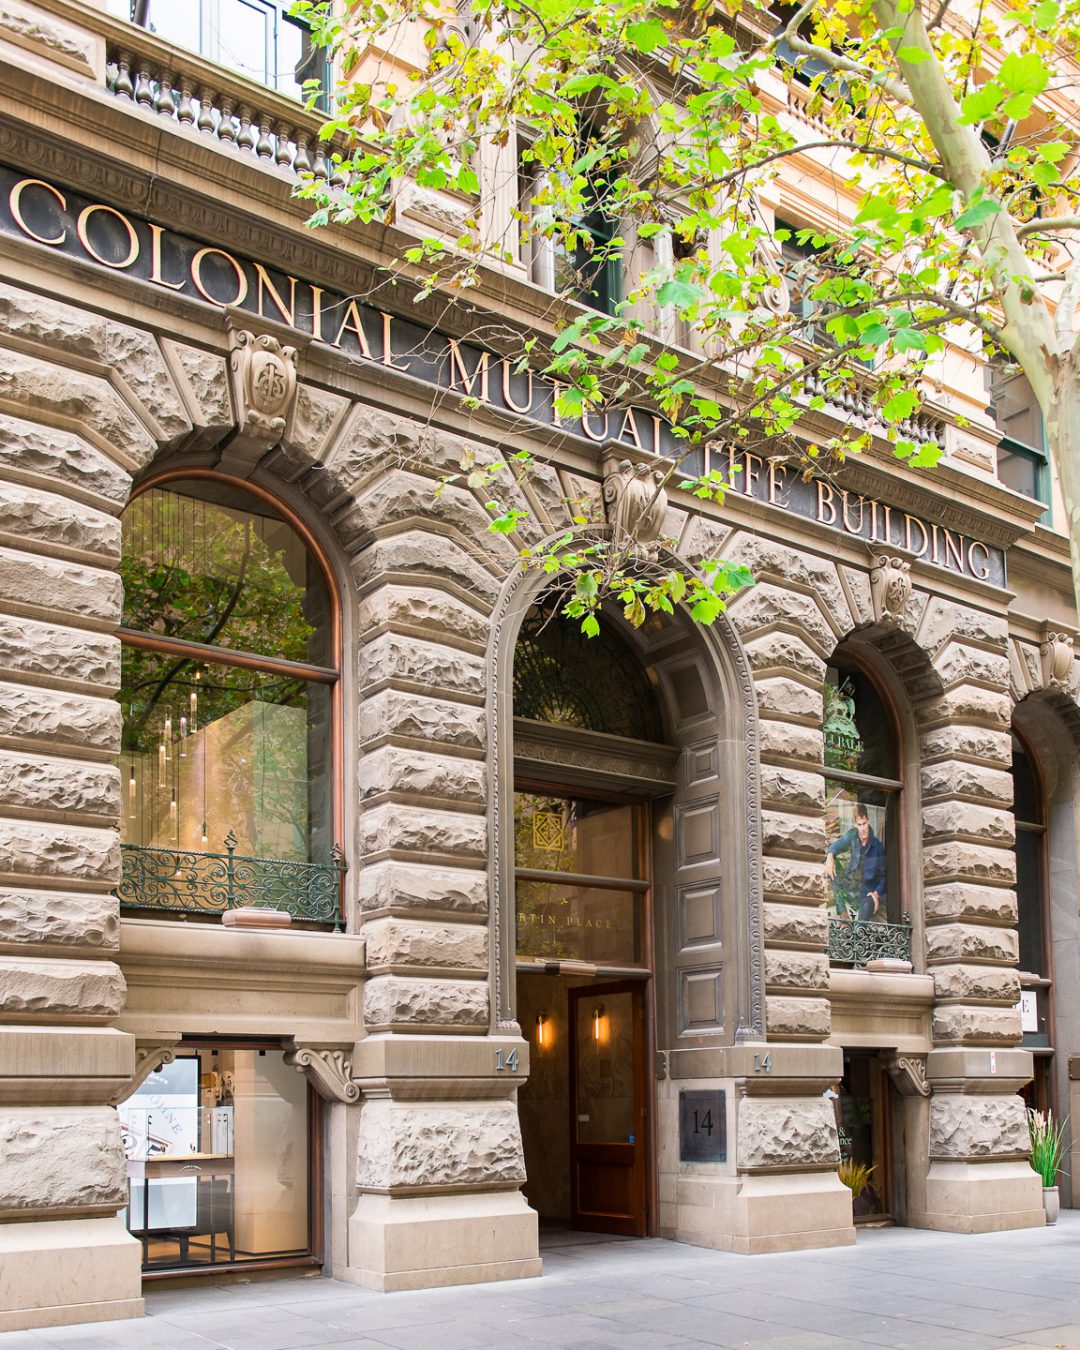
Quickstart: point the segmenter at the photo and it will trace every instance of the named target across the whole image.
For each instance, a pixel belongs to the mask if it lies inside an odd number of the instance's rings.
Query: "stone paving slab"
[[[717,1347],[733,1350],[1080,1350],[1080,1211],[1064,1211],[1056,1228],[964,1237],[899,1228],[861,1231],[855,1247],[745,1258],[672,1243],[561,1235],[545,1248],[545,1275],[534,1280],[383,1295],[310,1275],[183,1288],[152,1284],[146,1294],[146,1319],[0,1334],[0,1350],[299,1350],[321,1345],[360,1350],[664,1350]]]

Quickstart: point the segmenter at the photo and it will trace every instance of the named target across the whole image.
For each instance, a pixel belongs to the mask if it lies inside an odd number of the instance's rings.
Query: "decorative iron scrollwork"
[[[831,918],[829,932],[829,955],[831,963],[864,967],[869,961],[890,958],[911,962],[911,924],[891,924],[869,920]]]

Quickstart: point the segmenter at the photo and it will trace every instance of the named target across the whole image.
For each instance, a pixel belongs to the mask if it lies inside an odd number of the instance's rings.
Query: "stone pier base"
[[[0,1225],[0,1332],[15,1330],[113,1320],[143,1316],[143,1298],[131,1295],[141,1287],[141,1244],[126,1231],[118,1217],[88,1219],[18,1222]]]
[[[1043,1225],[1045,1221],[1040,1180],[1026,1161],[954,1162],[933,1161],[926,1177],[926,1210],[910,1214],[911,1226],[961,1233],[983,1233]]]

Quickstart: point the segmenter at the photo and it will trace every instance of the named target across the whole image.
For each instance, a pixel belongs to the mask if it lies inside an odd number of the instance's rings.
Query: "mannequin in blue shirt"
[[[884,846],[872,830],[866,808],[860,803],[855,809],[855,825],[828,846],[825,859],[825,875],[833,884],[838,916],[843,917],[857,907],[859,919],[865,921],[877,917],[883,907],[886,879]],[[836,863],[838,855],[847,853],[848,857],[838,880]]]

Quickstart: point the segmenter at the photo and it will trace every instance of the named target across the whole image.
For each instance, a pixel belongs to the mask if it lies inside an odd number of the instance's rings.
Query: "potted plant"
[[[1057,1181],[1065,1141],[1064,1133],[1067,1120],[1057,1123],[1049,1109],[1045,1113],[1032,1109],[1028,1109],[1028,1124],[1030,1143],[1030,1165],[1041,1177],[1043,1188],[1043,1200],[1047,1224],[1054,1224],[1058,1218],[1060,1203]]]
[[[874,1168],[851,1158],[846,1158],[841,1161],[838,1171],[839,1179],[851,1190],[853,1202],[853,1216],[864,1217],[872,1211],[872,1183]]]

